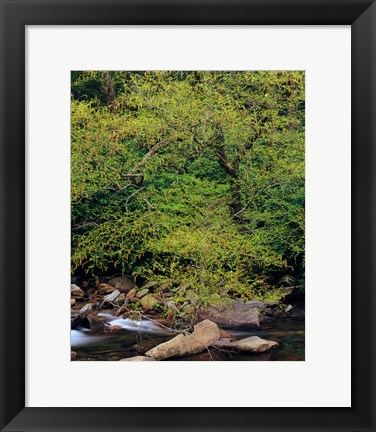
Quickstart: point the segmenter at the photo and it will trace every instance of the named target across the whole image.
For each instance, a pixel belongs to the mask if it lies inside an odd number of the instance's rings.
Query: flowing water
[[[88,329],[76,329],[71,331],[71,347],[77,354],[76,361],[117,361],[121,359],[143,354],[151,348],[176,336],[167,329],[152,321],[138,321],[127,319],[121,319],[108,314],[98,314],[108,320],[105,326],[105,330],[101,332],[94,332]],[[231,329],[225,329],[238,339],[255,336],[279,342],[279,347],[267,353],[258,354],[229,352],[213,348],[194,355],[179,358],[167,359],[171,361],[209,361],[213,360],[230,361],[304,361],[305,335],[304,322],[298,321],[284,321],[272,329],[257,330],[253,328]]]

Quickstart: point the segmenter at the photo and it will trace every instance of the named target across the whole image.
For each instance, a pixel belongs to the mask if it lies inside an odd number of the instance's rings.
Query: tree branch
[[[142,169],[153,154],[154,154],[165,145],[168,140],[169,139],[165,139],[156,144],[146,153],[141,161],[132,168],[126,176],[135,176],[137,170]]]

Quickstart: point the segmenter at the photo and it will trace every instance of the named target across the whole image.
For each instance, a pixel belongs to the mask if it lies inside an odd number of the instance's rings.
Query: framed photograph
[[[1,431],[35,430],[310,430],[375,431],[375,283],[374,277],[375,71],[375,1],[298,2],[162,1],[1,1],[1,296]]]

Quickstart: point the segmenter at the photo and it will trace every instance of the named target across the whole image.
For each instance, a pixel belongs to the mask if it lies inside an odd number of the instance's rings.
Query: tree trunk
[[[232,201],[230,205],[232,212],[234,217],[237,218],[237,214],[242,208],[242,202],[241,191],[240,186],[238,182],[239,174],[239,162],[230,162],[226,153],[225,148],[224,137],[221,125],[219,123],[216,128],[216,133],[214,141],[214,151],[217,157],[220,164],[224,169],[229,178],[229,183],[232,196]]]
[[[105,90],[107,102],[107,105],[111,106],[111,110],[115,113],[115,104],[114,104],[116,97],[116,89],[115,84],[109,71],[107,71],[103,74],[105,74],[104,81],[105,79]]]

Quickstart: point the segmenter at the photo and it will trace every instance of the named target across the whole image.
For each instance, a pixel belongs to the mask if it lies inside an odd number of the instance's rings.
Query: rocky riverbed
[[[285,294],[291,298],[293,304],[287,304],[280,301],[264,302],[257,300],[242,301],[229,299],[221,304],[201,307],[197,298],[185,286],[184,299],[181,303],[172,300],[170,292],[171,284],[148,283],[138,289],[131,279],[125,276],[117,276],[103,281],[72,283],[71,294],[72,360],[120,360],[124,361],[213,360],[304,360],[304,299],[293,294],[295,290],[281,285],[281,289],[291,290]],[[177,316],[189,316],[191,313],[195,320],[176,320]]]

